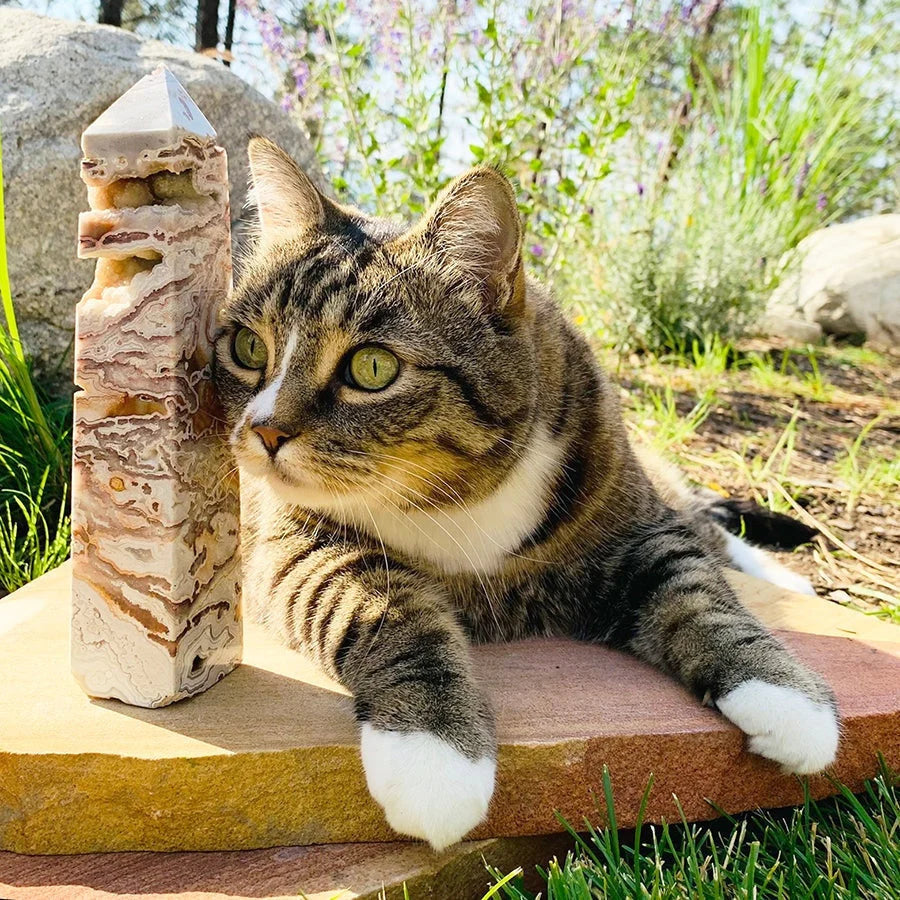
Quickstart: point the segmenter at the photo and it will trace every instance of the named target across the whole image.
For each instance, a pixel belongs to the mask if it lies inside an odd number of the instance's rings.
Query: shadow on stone
[[[320,675],[314,682],[315,674],[310,670],[309,681],[296,674],[290,676],[245,662],[225,679],[204,693],[164,708],[150,709],[130,706],[113,700],[91,700],[93,704],[116,714],[136,719],[155,727],[179,734],[231,753],[254,752],[262,753],[303,747],[335,744],[355,745],[358,740],[351,699],[341,688]]]

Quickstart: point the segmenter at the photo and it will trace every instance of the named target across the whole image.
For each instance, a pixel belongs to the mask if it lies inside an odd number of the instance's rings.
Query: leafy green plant
[[[630,132],[629,110],[644,66],[635,50],[645,33],[606,30],[607,25],[588,4],[538,0],[524,7],[487,1],[418,5],[400,0],[364,4],[347,0],[306,4],[300,17],[282,5],[264,8],[257,0],[244,0],[243,6],[257,22],[267,55],[284,87],[283,103],[312,127],[324,169],[339,192],[349,194],[352,201],[381,214],[418,214],[447,179],[466,165],[482,162],[500,166],[516,178],[529,234],[525,247],[534,264],[557,267],[589,217],[587,210],[599,186],[612,171],[611,149]]]
[[[2,179],[2,146],[0,142],[0,291],[5,327],[0,326],[0,481],[0,590],[13,590],[64,560],[68,554],[68,519],[66,513],[66,499],[69,478],[68,443],[70,405],[66,402],[47,402],[35,383],[20,337],[13,305],[7,264]]]
[[[859,12],[852,18],[834,22],[820,53],[811,59],[810,48],[799,40],[778,55],[773,48],[774,20],[770,4],[750,4],[745,12],[742,39],[732,60],[731,90],[724,92],[711,81],[708,69],[703,69],[704,85],[720,136],[741,175],[740,188],[743,197],[753,197],[771,214],[778,216],[778,229],[788,247],[794,245],[808,233],[869,202],[883,187],[882,154],[872,152],[890,144],[896,113],[894,100],[886,101],[870,83],[873,75],[856,64],[860,58],[876,59],[883,52],[888,59],[897,48],[891,22]]]
[[[865,31],[859,22],[844,41],[828,40],[814,64],[807,61],[808,47],[774,48],[774,20],[763,11],[768,5],[754,4],[737,14],[736,42],[732,55],[713,72],[709,61],[696,54],[686,72],[688,93],[696,98],[693,117],[679,138],[678,161],[617,207],[617,215],[596,233],[596,243],[609,249],[595,284],[602,299],[597,326],[622,346],[684,353],[691,343],[742,334],[755,320],[783,272],[780,265],[793,265],[789,252],[809,232],[863,206],[884,186],[885,175],[878,162],[894,121],[853,61],[887,39],[886,27]]]

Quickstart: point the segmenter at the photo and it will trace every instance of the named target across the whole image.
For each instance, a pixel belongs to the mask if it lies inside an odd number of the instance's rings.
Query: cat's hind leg
[[[737,599],[716,559],[705,548],[689,525],[677,513],[670,513],[634,537],[618,564],[610,589],[627,592],[628,600],[613,634],[614,641],[677,678],[700,697],[712,702],[723,714],[747,734],[749,750],[780,763],[786,770],[800,774],[817,772],[834,762],[839,740],[839,724],[834,696],[822,678],[795,659]]]

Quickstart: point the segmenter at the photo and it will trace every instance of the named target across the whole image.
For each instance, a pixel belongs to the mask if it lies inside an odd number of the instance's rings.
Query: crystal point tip
[[[166,66],[162,65],[144,77],[122,95],[85,130],[82,137],[82,147],[85,157],[132,156],[135,150],[154,150],[179,144],[185,137],[192,137],[206,141],[215,140],[215,130],[180,83]]]

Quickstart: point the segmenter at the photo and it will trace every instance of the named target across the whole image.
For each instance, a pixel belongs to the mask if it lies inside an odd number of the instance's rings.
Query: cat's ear
[[[503,307],[522,295],[524,288],[521,259],[521,222],[512,185],[497,169],[481,165],[458,177],[446,187],[414,231],[425,244],[425,252],[435,254],[441,265],[447,267],[478,285],[486,298],[497,307]]]
[[[252,183],[251,194],[258,211],[261,244],[265,246],[323,227],[325,223],[327,201],[309,178],[285,151],[268,139],[256,136],[249,141],[248,150]]]

